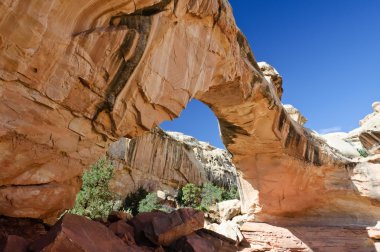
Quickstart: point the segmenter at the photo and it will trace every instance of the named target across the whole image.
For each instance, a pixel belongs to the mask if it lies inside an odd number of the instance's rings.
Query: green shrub
[[[139,213],[139,205],[140,201],[146,198],[148,194],[148,193],[144,188],[140,187],[137,191],[130,194],[125,198],[124,203],[124,209],[130,209],[133,215],[135,215]]]
[[[240,199],[240,197],[237,186],[233,186],[235,187],[232,187],[228,190],[224,190],[224,191],[222,195],[223,202],[225,200],[237,199]]]
[[[150,212],[154,210],[158,210],[160,209],[160,205],[158,203],[158,198],[156,194],[157,193],[149,193],[146,197],[139,202],[138,212],[141,213],[146,212]]]
[[[357,149],[358,153],[359,151],[360,156],[364,157],[368,157],[369,155],[365,149],[361,148],[362,149]]]
[[[224,200],[235,199],[239,199],[239,194],[236,186],[231,188],[232,189],[227,190],[222,187],[217,186],[210,183],[206,183],[201,186],[197,186],[193,184],[187,184],[179,191],[177,200],[182,206],[186,207],[190,207],[204,211],[207,211],[209,207],[215,204]]]
[[[210,183],[207,183],[202,186],[202,195],[201,208],[203,209],[207,209],[211,206],[217,203],[222,201],[222,196],[225,191],[223,188],[216,186]]]
[[[103,158],[96,163],[90,167],[90,169],[85,172],[82,177],[83,182],[82,187],[76,198],[76,201],[73,209],[70,210],[71,213],[86,216],[92,219],[106,218],[113,209],[116,202],[116,197],[110,191],[108,185],[112,177],[113,169],[111,162]]]
[[[170,212],[172,210],[167,206],[159,204],[159,200],[156,193],[149,193],[144,199],[139,202],[138,212],[140,213],[147,212],[151,212],[155,210],[158,210],[166,212]]]
[[[202,193],[201,188],[193,184],[189,183],[180,189],[178,200],[181,205],[186,207],[190,207],[197,208],[201,205],[202,197]]]

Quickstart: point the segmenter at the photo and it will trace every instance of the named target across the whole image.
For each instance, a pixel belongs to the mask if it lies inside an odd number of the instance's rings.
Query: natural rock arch
[[[81,0],[74,2],[57,1],[41,2],[30,1],[5,2],[0,5],[0,93],[1,97],[0,114],[0,161],[2,172],[0,178],[0,214],[18,217],[47,218],[55,216],[72,205],[80,185],[79,178],[85,167],[105,152],[109,143],[122,136],[135,137],[164,121],[176,117],[192,97],[207,104],[218,117],[223,141],[241,172],[242,194],[244,209],[260,220],[298,215],[307,220],[314,216],[327,218],[337,216],[357,222],[367,223],[380,218],[378,208],[380,196],[376,191],[377,182],[371,179],[375,164],[366,163],[356,164],[344,158],[301,126],[291,120],[282,106],[280,99],[282,93],[281,78],[274,70],[260,69],[245,38],[236,26],[229,3],[225,0],[146,0],[124,1]],[[360,181],[352,178],[361,176]]]

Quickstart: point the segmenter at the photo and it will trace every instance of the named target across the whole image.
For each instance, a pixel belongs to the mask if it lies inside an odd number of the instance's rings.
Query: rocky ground
[[[51,228],[35,221],[9,218],[0,218],[2,225],[0,240],[0,251],[11,252],[42,251],[82,252],[127,251],[204,251],[236,251],[240,249],[238,245],[240,242],[204,228],[204,213],[188,208],[182,208],[167,214],[159,211],[138,214],[134,217],[123,212],[115,212],[109,217],[107,222],[93,221],[78,215],[66,214]]]

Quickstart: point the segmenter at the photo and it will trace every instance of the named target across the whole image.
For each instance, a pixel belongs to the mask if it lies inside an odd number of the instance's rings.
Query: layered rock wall
[[[258,221],[289,221],[370,225],[380,218],[378,186],[378,157],[355,160],[348,158],[320,138],[291,119],[280,101],[282,90],[280,77],[273,68],[258,65],[244,36],[236,26],[229,3],[225,0],[116,0],[40,1],[24,0],[20,1],[4,1],[0,3],[0,165],[0,214],[18,217],[50,218],[71,207],[80,185],[79,178],[84,168],[105,152],[109,143],[123,136],[135,137],[178,115],[191,98],[196,98],[209,106],[218,118],[223,141],[239,170],[243,209]]]
[[[138,137],[131,139],[123,138],[112,144],[107,152],[116,167],[110,186],[113,191],[124,197],[142,187],[150,191],[162,190],[165,189],[171,191],[178,189],[188,183],[200,185],[204,183],[209,182],[228,188],[236,185],[236,170],[231,161],[231,156],[224,150],[218,149],[204,142],[200,142],[193,138],[179,133],[171,132],[165,132],[158,128],[150,132]]]

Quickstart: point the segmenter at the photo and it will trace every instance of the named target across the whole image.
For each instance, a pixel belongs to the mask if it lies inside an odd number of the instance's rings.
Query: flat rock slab
[[[354,227],[312,226],[277,226],[265,223],[257,223],[247,222],[242,226],[241,230],[245,238],[250,245],[250,247],[241,251],[296,251],[301,252],[312,251],[335,252],[337,251],[342,252],[356,251],[354,252],[376,252],[379,244],[370,238],[366,228],[364,227]]]

